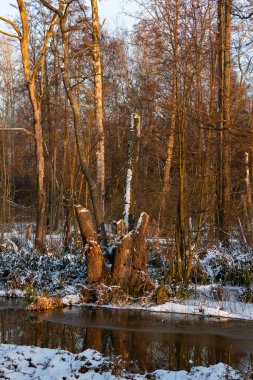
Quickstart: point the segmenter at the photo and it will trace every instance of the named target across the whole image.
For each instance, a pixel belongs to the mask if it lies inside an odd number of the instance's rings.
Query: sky
[[[116,29],[116,27],[125,27],[130,29],[135,21],[133,17],[128,16],[124,13],[130,14],[134,14],[138,6],[133,1],[129,0],[100,0],[98,2],[100,18],[102,22],[105,18],[105,25],[108,29],[112,31]],[[0,15],[4,17],[10,16],[14,14],[14,8],[9,4],[16,4],[16,0],[0,0]]]

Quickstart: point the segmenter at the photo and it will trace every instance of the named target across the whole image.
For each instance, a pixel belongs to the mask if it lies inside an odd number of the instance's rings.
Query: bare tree
[[[70,3],[65,3],[64,1],[60,0],[58,9],[45,0],[39,0],[43,5],[54,13],[55,17],[59,17],[59,22],[61,34],[61,38],[63,53],[61,67],[64,85],[66,92],[73,114],[74,122],[75,140],[76,142],[78,155],[82,172],[88,184],[94,212],[97,228],[101,233],[101,237],[104,242],[106,242],[106,236],[104,224],[104,210],[101,195],[100,187],[94,180],[89,168],[89,165],[80,140],[79,134],[81,130],[81,123],[80,106],[77,96],[76,98],[75,86],[72,85],[70,74],[70,49],[69,44],[67,23]]]
[[[41,249],[41,245],[43,245],[45,234],[46,208],[45,170],[44,147],[43,136],[41,98],[42,100],[43,85],[39,90],[37,86],[37,76],[43,62],[48,42],[53,32],[54,27],[58,21],[57,15],[54,15],[45,36],[40,53],[32,69],[31,64],[31,55],[29,49],[29,35],[30,37],[28,17],[24,1],[22,0],[17,0],[17,3],[21,20],[22,28],[22,32],[15,23],[8,19],[0,17],[1,20],[8,24],[13,28],[15,33],[0,32],[10,37],[17,38],[20,42],[21,53],[24,72],[25,77],[33,112],[34,137],[36,152],[37,174],[37,196],[38,200],[37,209],[36,238],[35,244],[37,249]]]

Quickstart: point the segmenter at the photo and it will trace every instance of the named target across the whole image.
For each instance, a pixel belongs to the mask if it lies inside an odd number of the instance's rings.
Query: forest
[[[174,380],[240,380],[253,378],[253,101],[253,0],[118,0],[121,5],[127,4],[133,26],[110,28],[101,15],[102,2],[112,14],[115,0],[12,0],[13,13],[9,16],[1,15],[2,0],[0,6],[0,379],[25,379]]]
[[[139,273],[147,264],[148,241],[163,243],[162,252],[168,271],[167,278],[187,284],[192,281],[192,273],[198,271],[196,256],[214,246],[228,251],[236,243],[241,251],[251,252],[252,236],[253,136],[252,77],[252,3],[247,0],[188,0],[136,0],[139,9],[132,32],[119,28],[113,33],[106,29],[99,17],[98,1],[68,0],[51,1],[41,0],[26,1],[16,0],[16,19],[1,17],[0,92],[0,142],[1,156],[0,201],[1,251],[5,250],[6,233],[26,225],[26,239],[34,242],[34,250],[41,254],[48,252],[53,238],[58,235],[61,252],[69,252],[71,247],[85,246],[91,282],[104,279],[108,262],[112,262],[116,277],[131,264]],[[112,235],[117,241],[117,249],[110,249]],[[151,261],[156,259],[155,247],[151,247]]]

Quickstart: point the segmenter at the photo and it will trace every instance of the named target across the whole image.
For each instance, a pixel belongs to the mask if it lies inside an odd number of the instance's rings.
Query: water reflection
[[[89,347],[97,350],[107,355],[122,355],[124,359],[128,361],[130,370],[152,371],[158,368],[175,370],[184,369],[188,370],[194,365],[208,365],[215,364],[221,361],[243,371],[251,370],[252,365],[253,339],[253,323],[236,321],[201,320],[196,317],[178,316],[142,312],[87,308],[55,310],[41,313],[27,312],[19,308],[20,304],[15,302],[3,305],[0,300],[0,339],[2,343],[10,343],[24,345],[33,345],[43,347],[66,349],[75,353],[80,352]]]

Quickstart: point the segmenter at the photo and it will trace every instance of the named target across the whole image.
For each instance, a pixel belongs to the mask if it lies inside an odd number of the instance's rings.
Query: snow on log
[[[75,210],[78,223],[80,230],[81,235],[84,245],[87,243],[96,242],[98,241],[97,235],[92,221],[90,213],[88,209],[84,208],[80,205],[76,206],[75,205]]]

